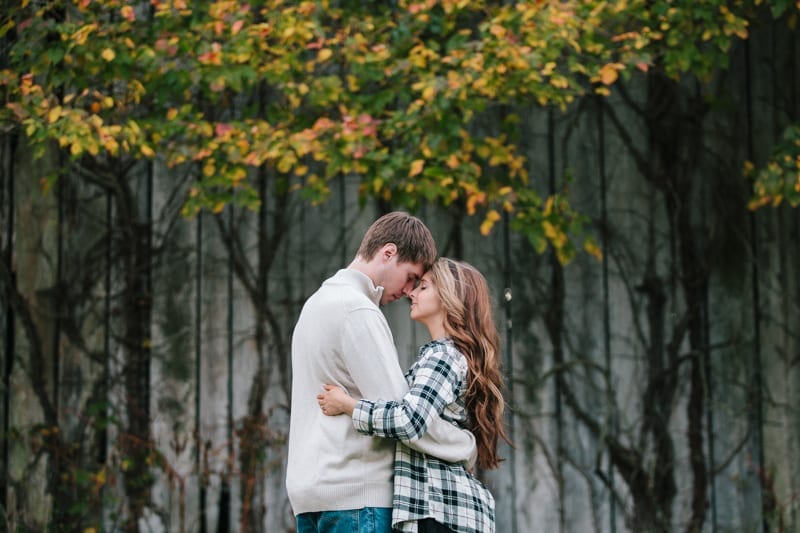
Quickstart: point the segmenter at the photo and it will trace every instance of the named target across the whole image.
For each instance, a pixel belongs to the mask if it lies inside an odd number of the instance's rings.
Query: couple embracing
[[[305,303],[292,336],[292,400],[286,485],[299,533],[463,532],[494,532],[494,498],[472,472],[475,465],[485,470],[498,467],[497,440],[504,437],[499,345],[488,286],[480,272],[466,262],[437,258],[434,241],[427,227],[417,218],[399,211],[382,216],[368,228],[353,262],[327,280]],[[391,330],[379,307],[405,296],[411,300],[410,317],[427,327],[431,340],[421,347],[416,361],[404,375],[399,364]]]

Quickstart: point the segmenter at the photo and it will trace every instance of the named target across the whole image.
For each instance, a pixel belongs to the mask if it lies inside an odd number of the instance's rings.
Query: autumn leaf
[[[480,232],[483,236],[487,236],[491,231],[495,224],[501,217],[499,213],[493,209],[487,212],[485,219],[480,226]]]
[[[614,83],[618,78],[618,72],[616,64],[605,64],[600,70],[598,74],[602,83],[606,85],[610,85]]]
[[[62,110],[61,106],[55,106],[49,110],[47,117],[50,124],[56,122],[61,116]]]
[[[486,193],[473,193],[468,196],[466,204],[467,214],[471,216],[475,214],[477,205],[484,203],[486,197]]]
[[[603,254],[602,252],[593,239],[586,239],[584,243],[584,250],[589,254],[596,258],[599,262],[603,260]]]
[[[412,162],[411,168],[408,175],[409,177],[413,177],[419,175],[422,171],[425,165],[425,161],[421,159],[417,159]]]
[[[135,13],[133,8],[130,5],[126,5],[121,8],[120,12],[122,16],[130,22],[133,22],[135,19]]]

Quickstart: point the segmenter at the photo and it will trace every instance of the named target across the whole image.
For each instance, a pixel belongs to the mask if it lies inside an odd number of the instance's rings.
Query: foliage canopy
[[[487,235],[504,210],[540,252],[552,245],[563,263],[572,259],[584,219],[569,206],[566,185],[550,191],[529,176],[527,161],[518,149],[520,110],[532,105],[564,108],[583,95],[607,95],[618,78],[658,68],[675,78],[688,71],[705,80],[725,62],[733,39],[748,37],[748,13],[758,2],[582,1],[399,0],[394,2],[268,0],[253,2],[76,0],[66,3],[23,3],[5,15],[0,30],[10,45],[8,64],[0,73],[5,101],[0,117],[3,128],[19,127],[38,156],[55,143],[78,163],[85,158],[155,160],[169,168],[191,168],[198,176],[187,197],[184,212],[189,217],[205,207],[219,213],[229,202],[252,206],[260,201],[249,177],[259,166],[271,170],[283,186],[319,203],[329,197],[331,179],[342,174],[359,176],[361,199],[374,196],[412,210],[422,201],[461,205],[468,215],[482,215],[481,231]],[[584,249],[600,257],[592,238],[585,238]],[[787,2],[777,2],[777,13],[787,9]],[[47,189],[55,176],[43,180]]]

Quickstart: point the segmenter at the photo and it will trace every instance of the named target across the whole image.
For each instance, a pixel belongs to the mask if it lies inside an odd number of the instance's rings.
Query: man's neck
[[[377,283],[375,281],[376,277],[374,274],[374,269],[371,263],[365,261],[359,257],[358,257],[352,261],[348,267],[349,268],[357,271],[369,277],[373,284],[373,286],[377,287]]]

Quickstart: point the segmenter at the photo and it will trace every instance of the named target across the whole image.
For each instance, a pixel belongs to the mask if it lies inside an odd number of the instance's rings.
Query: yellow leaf
[[[550,196],[546,201],[545,206],[542,212],[543,216],[549,216],[552,212],[554,204],[554,197]]]
[[[422,95],[423,99],[427,101],[431,101],[434,97],[436,93],[436,88],[432,86],[427,86],[423,91]]]
[[[145,144],[143,144],[140,148],[140,152],[146,157],[151,158],[155,156],[155,153],[151,147]]]
[[[500,214],[496,210],[492,209],[487,214],[485,219],[481,224],[480,228],[480,232],[483,236],[487,236],[491,231],[494,225],[500,218]]]
[[[610,85],[614,83],[618,78],[618,72],[614,65],[610,64],[607,64],[601,67],[599,74],[601,82],[606,85]]]
[[[768,197],[755,198],[749,201],[747,206],[749,210],[753,210],[753,211],[762,207],[770,202],[770,197],[766,196]]]
[[[53,123],[57,121],[61,116],[62,109],[61,106],[54,106],[48,113],[48,122],[52,124]]]
[[[166,118],[171,121],[175,119],[176,118],[178,114],[178,110],[175,108],[170,108],[167,113]]]
[[[111,137],[106,139],[103,143],[103,145],[107,151],[113,155],[117,155],[119,151],[119,145],[116,139]]]
[[[545,220],[542,223],[545,234],[549,240],[553,243],[557,250],[563,247],[567,240],[567,236],[556,226]]]
[[[501,38],[505,36],[506,35],[506,31],[504,27],[498,24],[493,24],[490,28],[490,33],[496,37]]]
[[[584,250],[588,253],[594,257],[599,261],[603,261],[603,253],[594,241],[588,238],[584,243]]]
[[[467,214],[471,216],[471,215],[475,214],[477,204],[482,203],[485,198],[485,194],[481,193],[481,194],[470,194],[467,200],[466,205]]]
[[[234,185],[239,183],[243,179],[246,177],[247,173],[245,169],[241,167],[236,167],[233,171],[231,175],[231,179]]]
[[[418,160],[413,161],[409,173],[409,177],[413,177],[421,173],[424,167],[425,161],[421,159],[416,159]]]
[[[276,167],[280,173],[288,173],[292,168],[297,161],[297,160],[293,152],[286,152],[278,161]]]
[[[115,57],[115,52],[110,48],[105,48],[101,54],[101,56],[106,62],[110,62],[114,60],[116,56]]]
[[[321,62],[325,61],[331,57],[332,55],[332,50],[328,48],[324,48],[319,51],[318,56],[318,60]]]

